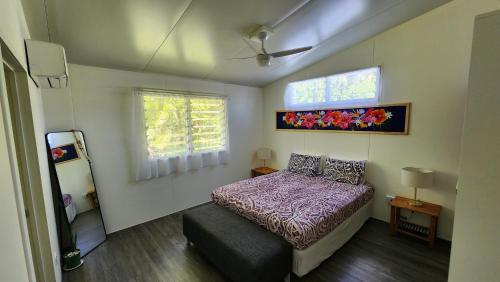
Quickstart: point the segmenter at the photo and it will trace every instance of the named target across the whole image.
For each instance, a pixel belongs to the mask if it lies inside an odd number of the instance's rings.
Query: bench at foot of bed
[[[265,281],[285,281],[289,280],[292,267],[292,246],[282,238],[226,209],[213,204],[208,204],[186,211],[183,215],[183,232],[189,242],[193,243],[197,250],[216,266],[228,278],[236,282]]]

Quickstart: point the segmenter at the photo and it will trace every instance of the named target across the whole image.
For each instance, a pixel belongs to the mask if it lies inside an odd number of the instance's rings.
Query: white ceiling
[[[215,80],[245,85],[262,86],[299,70],[337,52],[445,3],[450,0],[313,0],[309,2],[305,0],[109,0],[38,0],[29,5],[24,0],[25,10],[29,10],[28,25],[39,34],[40,26],[48,26],[47,36],[39,35],[65,47],[69,62],[79,64],[129,70],[164,73]],[[258,67],[255,60],[227,60],[233,57],[252,56],[254,52],[242,37],[261,24],[274,26],[274,33],[265,44],[269,52],[312,45],[313,49],[305,53],[272,61],[272,66],[266,68]],[[44,14],[48,14],[45,22],[41,20],[40,13]]]

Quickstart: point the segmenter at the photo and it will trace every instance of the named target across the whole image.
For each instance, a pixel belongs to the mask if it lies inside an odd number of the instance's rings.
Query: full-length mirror
[[[79,250],[82,257],[106,240],[106,233],[102,218],[101,211],[91,167],[92,164],[85,141],[83,132],[79,131],[69,131],[67,132],[59,132],[47,133],[46,138],[48,148],[52,157],[51,161],[54,166],[52,172],[57,180],[55,186],[59,186],[60,192],[53,188],[53,192],[57,194],[54,199],[62,201],[61,206],[64,206],[65,213],[61,213],[59,232],[59,238],[69,237],[75,250]],[[70,234],[60,234],[65,232]]]

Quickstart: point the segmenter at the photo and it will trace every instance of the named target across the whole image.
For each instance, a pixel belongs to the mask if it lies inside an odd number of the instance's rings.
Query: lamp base
[[[409,200],[408,202],[410,206],[416,206],[418,207],[423,205],[423,202],[422,202],[418,200]]]
[[[408,204],[411,206],[422,206],[423,204],[424,203],[418,200],[417,199],[417,187],[414,187],[414,197],[413,199],[408,201]]]

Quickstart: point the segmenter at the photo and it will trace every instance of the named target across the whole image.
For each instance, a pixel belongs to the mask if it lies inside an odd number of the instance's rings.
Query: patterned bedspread
[[[216,204],[228,208],[234,212],[250,220],[283,237],[297,249],[304,249],[312,244],[333,230],[340,224],[368,202],[373,197],[374,189],[366,185],[354,185],[332,181],[322,177],[311,177],[286,171],[281,171],[276,173],[240,181],[218,188],[212,192],[212,198]]]

